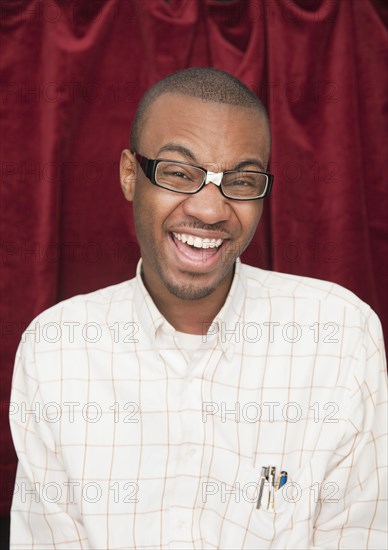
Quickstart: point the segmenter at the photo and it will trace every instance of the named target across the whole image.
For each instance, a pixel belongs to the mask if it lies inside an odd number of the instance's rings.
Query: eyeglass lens
[[[201,185],[206,177],[206,173],[202,169],[182,164],[167,161],[163,161],[158,163],[155,175],[155,179],[158,184],[168,189],[188,193],[195,192]],[[266,175],[261,173],[246,171],[231,171],[223,173],[222,186],[224,193],[230,197],[243,198],[252,198],[259,197],[265,193],[267,187],[268,179]]]

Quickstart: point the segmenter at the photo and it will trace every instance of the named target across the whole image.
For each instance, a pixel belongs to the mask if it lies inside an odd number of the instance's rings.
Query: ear
[[[135,187],[137,176],[137,162],[133,154],[130,150],[126,149],[121,153],[120,168],[120,179],[121,187],[123,191],[125,197],[128,201],[132,201],[134,196],[135,191]]]

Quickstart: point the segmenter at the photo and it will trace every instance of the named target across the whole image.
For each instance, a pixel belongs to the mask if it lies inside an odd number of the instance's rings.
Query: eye
[[[229,187],[256,187],[257,183],[254,179],[250,178],[238,178],[234,179],[231,179],[225,183]]]
[[[168,175],[180,178],[188,179],[188,178],[187,174],[185,174],[179,171],[166,171],[165,173]]]
[[[181,181],[190,182],[195,181],[198,177],[197,170],[193,167],[180,165],[177,163],[163,162],[158,165],[158,176],[173,182]]]
[[[254,182],[245,180],[236,180],[232,182],[232,185],[239,186],[254,186],[255,184]]]

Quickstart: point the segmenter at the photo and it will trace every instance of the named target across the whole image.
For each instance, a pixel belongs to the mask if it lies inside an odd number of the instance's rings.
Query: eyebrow
[[[180,154],[196,164],[198,164],[197,158],[195,157],[194,153],[187,148],[181,145],[174,143],[168,143],[159,150],[157,154],[157,158],[159,158],[160,154],[164,152],[175,152]],[[251,167],[253,166],[257,168],[261,171],[265,171],[265,167],[263,163],[260,159],[254,158],[249,158],[241,161],[235,164],[233,170],[242,170],[247,167]]]
[[[193,162],[197,163],[197,160],[194,154],[187,148],[178,144],[172,143],[168,143],[162,147],[157,154],[158,158],[160,154],[164,152],[174,152],[179,153],[185,157]]]
[[[261,171],[265,171],[265,167],[262,161],[258,159],[254,158],[250,158],[252,159],[246,159],[236,164],[234,170],[238,170],[243,169],[249,166],[253,166],[257,167]]]

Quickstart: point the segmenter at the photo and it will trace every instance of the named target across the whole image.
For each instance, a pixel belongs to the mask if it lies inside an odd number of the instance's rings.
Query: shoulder
[[[241,269],[246,282],[248,295],[252,296],[267,296],[267,298],[300,301],[305,302],[305,304],[319,302],[327,306],[340,307],[344,307],[356,310],[368,318],[373,313],[369,305],[364,302],[351,291],[338,284],[331,282],[314,278],[265,270],[244,264],[242,264]]]
[[[32,320],[22,337],[22,344],[32,338],[36,342],[47,341],[52,343],[61,338],[65,329],[66,333],[74,334],[75,328],[77,333],[86,326],[95,324],[104,325],[112,314],[119,320],[131,311],[135,290],[136,278],[94,291],[86,294],[78,295],[62,301],[45,310]]]
[[[349,290],[335,283],[317,279],[263,270],[246,265],[242,265],[241,275],[246,287],[246,315],[251,319],[265,319],[262,326],[277,325],[281,338],[276,341],[279,347],[284,345],[284,339],[291,344],[290,355],[301,358],[309,349],[313,357],[320,355],[327,368],[329,358],[341,361],[341,371],[345,377],[354,375],[353,380],[358,381],[375,376],[377,380],[381,373],[385,371],[385,358],[383,336],[380,320],[372,308]],[[372,360],[377,364],[372,373],[370,365]],[[345,362],[349,368],[344,368]]]

